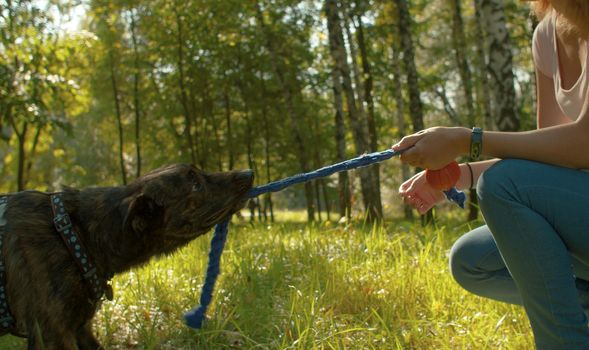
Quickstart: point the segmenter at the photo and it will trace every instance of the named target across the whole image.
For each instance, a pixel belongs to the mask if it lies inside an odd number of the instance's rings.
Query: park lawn
[[[290,214],[273,224],[252,224],[234,219],[222,261],[222,270],[207,321],[202,330],[191,330],[183,324],[182,313],[197,305],[206,264],[210,235],[199,239],[170,257],[163,257],[144,267],[116,277],[114,281],[115,300],[104,303],[95,320],[96,332],[106,349],[462,349],[533,349],[533,341],[529,325],[522,308],[489,301],[467,293],[455,283],[449,273],[447,253],[453,241],[470,227],[453,218],[440,218],[436,228],[423,229],[419,224],[396,221],[374,226],[323,222],[310,225],[295,221],[303,216]],[[3,337],[0,341],[0,349],[17,349],[25,346],[21,339]]]

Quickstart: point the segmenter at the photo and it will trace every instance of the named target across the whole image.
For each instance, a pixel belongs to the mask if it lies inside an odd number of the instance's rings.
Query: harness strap
[[[0,328],[6,330],[15,329],[15,320],[11,313],[7,303],[6,276],[6,272],[4,259],[0,257]],[[8,196],[2,196],[0,199],[0,254],[2,256],[5,230],[5,223],[4,219],[5,211],[8,200]]]
[[[54,217],[54,225],[68,249],[74,260],[78,266],[84,278],[90,285],[94,299],[97,301],[101,299],[103,295],[109,300],[113,299],[112,287],[107,283],[102,283],[97,274],[96,268],[90,260],[81,240],[75,231],[69,215],[66,211],[61,194],[57,193],[51,195],[51,205]]]

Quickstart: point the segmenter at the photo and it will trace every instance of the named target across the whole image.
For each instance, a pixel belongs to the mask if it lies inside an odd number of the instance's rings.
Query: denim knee
[[[478,279],[478,275],[476,271],[477,262],[480,257],[479,251],[471,244],[469,240],[462,236],[455,242],[450,251],[449,258],[449,268],[452,276],[459,285],[466,290],[471,292],[476,293],[476,282]]]
[[[529,166],[530,161],[517,159],[506,159],[498,162],[482,173],[477,185],[477,193],[481,210],[484,216],[488,208],[498,205],[497,201],[502,198],[511,197],[518,195],[518,183],[530,175]]]

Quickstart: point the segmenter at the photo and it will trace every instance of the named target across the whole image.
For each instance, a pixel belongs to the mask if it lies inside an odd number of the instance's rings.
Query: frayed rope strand
[[[230,218],[216,225],[214,234],[211,243],[211,247],[209,253],[209,261],[205,281],[202,288],[199,306],[188,312],[185,315],[186,324],[193,328],[201,328],[207,309],[211,302],[215,284],[219,274],[220,274],[220,260],[226,240]]]
[[[265,193],[276,192],[295,184],[306,182],[319,178],[326,177],[338,172],[364,167],[387,160],[402,153],[403,151],[396,151],[389,149],[384,151],[365,154],[361,156],[332,165],[321,168],[312,172],[300,174],[253,188],[247,194],[248,198],[253,198]],[[205,281],[202,287],[200,302],[199,306],[186,313],[184,316],[187,325],[193,328],[201,328],[208,308],[211,301],[215,283],[220,272],[220,260],[225,243],[228,231],[228,226],[231,218],[229,217],[224,221],[217,225],[211,242],[211,248],[209,254],[209,261]],[[447,193],[448,199],[456,202],[459,206],[464,207],[464,201],[465,197],[462,192],[458,192],[461,196],[449,196]],[[452,192],[457,192],[455,188]]]

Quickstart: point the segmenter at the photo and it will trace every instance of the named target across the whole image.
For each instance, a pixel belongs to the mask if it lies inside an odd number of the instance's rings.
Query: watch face
[[[480,158],[482,149],[482,129],[479,127],[474,127],[472,130],[471,136],[470,151],[470,156],[471,160],[477,160]]]

